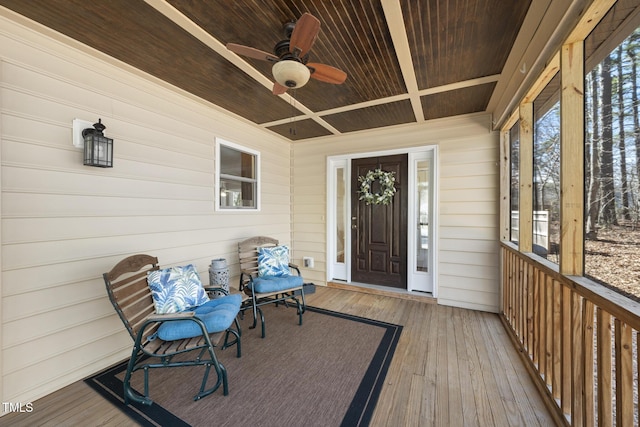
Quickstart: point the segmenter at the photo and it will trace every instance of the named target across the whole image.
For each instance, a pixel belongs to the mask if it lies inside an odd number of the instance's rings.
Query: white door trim
[[[407,256],[407,290],[431,293],[435,296],[434,283],[437,251],[435,246],[437,229],[436,225],[437,219],[435,214],[436,210],[436,194],[437,184],[434,178],[438,175],[435,171],[435,150],[409,153],[408,166],[408,180],[410,184],[407,212],[408,229]],[[429,175],[429,188],[428,241],[427,262],[428,268],[427,272],[418,271],[417,264],[418,253],[416,244],[420,238],[417,226],[419,219],[417,215],[418,211],[417,188],[416,189],[418,163],[425,160],[430,160]],[[413,230],[413,234],[409,233]]]
[[[415,180],[411,178],[413,169],[413,177],[415,178],[415,159],[423,158],[422,152],[433,158],[433,170],[431,175],[433,188],[432,195],[432,209],[430,245],[433,249],[429,251],[431,271],[432,295],[437,298],[437,259],[438,247],[437,243],[438,217],[438,145],[426,145],[418,147],[347,154],[327,157],[327,182],[326,219],[327,252],[326,274],[327,282],[336,279],[351,283],[351,231],[350,211],[351,201],[351,159],[403,154],[409,154],[409,183],[408,194],[410,194],[409,213],[415,206],[415,201],[411,202],[412,197],[417,193]],[[336,183],[335,172],[340,167],[344,168],[345,190],[345,200],[346,208],[344,213],[345,235],[345,244],[344,265],[335,264],[336,256],[336,239],[335,235],[336,225]],[[407,242],[407,290],[423,290],[414,280],[419,280],[410,269],[410,264],[415,268],[415,260],[410,259],[415,256],[415,249],[413,244],[417,238],[417,231],[413,222],[407,221]]]

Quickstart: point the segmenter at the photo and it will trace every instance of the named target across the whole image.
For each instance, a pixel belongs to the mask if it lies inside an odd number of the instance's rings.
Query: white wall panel
[[[326,284],[326,169],[327,157],[341,155],[437,145],[439,152],[438,176],[439,216],[438,242],[440,249],[437,278],[439,303],[489,311],[497,311],[499,290],[497,233],[498,219],[498,134],[490,132],[489,116],[474,115],[463,117],[446,119],[383,130],[344,135],[336,138],[293,143],[294,245],[300,256],[315,256],[314,270],[304,270],[305,274],[321,284]],[[318,228],[324,228],[320,234]]]
[[[0,84],[1,204],[1,264],[0,396],[3,402],[31,401],[129,356],[131,341],[106,296],[102,274],[127,255],[145,252],[159,257],[162,266],[195,263],[204,281],[208,283],[207,266],[212,258],[227,257],[232,275],[239,275],[236,257],[238,241],[254,235],[271,235],[289,243],[291,239],[291,143],[276,135],[222,113],[217,108],[132,69],[114,66],[115,62],[99,54],[92,56],[50,37],[35,32],[0,15]],[[261,152],[262,211],[256,212],[215,212],[214,205],[215,141],[218,137]],[[114,167],[107,170],[82,166],[82,150],[72,146],[72,122],[74,118],[95,122],[100,118],[107,128],[105,133],[114,139]]]

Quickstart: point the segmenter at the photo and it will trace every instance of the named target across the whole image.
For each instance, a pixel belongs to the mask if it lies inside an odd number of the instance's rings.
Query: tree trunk
[[[613,122],[612,111],[612,92],[611,59],[608,55],[603,62],[601,81],[602,83],[602,140],[601,163],[602,214],[602,219],[605,225],[610,225],[617,224],[615,205],[614,170],[613,165],[613,131],[612,126]]]
[[[638,98],[638,85],[637,62],[636,60],[638,44],[640,41],[640,33],[636,32],[629,37],[629,42],[627,46],[627,53],[631,60],[631,74],[630,78],[632,85],[631,95],[633,122],[633,133],[635,142],[636,156],[636,185],[634,201],[638,203],[640,196],[640,124]],[[640,206],[635,205],[636,217],[640,210]]]
[[[629,186],[627,176],[626,151],[626,140],[625,136],[626,132],[625,123],[624,80],[623,65],[623,50],[621,44],[617,50],[617,60],[618,82],[617,93],[618,91],[618,118],[620,133],[618,143],[618,147],[620,159],[621,185],[621,199],[622,205],[621,214],[623,219],[627,220],[631,220],[629,208],[629,198],[631,195],[629,191]]]
[[[590,74],[592,91],[591,98],[591,113],[592,117],[591,128],[591,134],[587,141],[588,145],[586,152],[588,157],[587,164],[587,193],[586,238],[593,240],[597,239],[597,227],[600,209],[600,200],[599,196],[600,188],[599,182],[600,170],[600,160],[599,151],[600,131],[599,124],[600,120],[599,113],[600,109],[598,83],[598,71],[601,67],[599,66]]]

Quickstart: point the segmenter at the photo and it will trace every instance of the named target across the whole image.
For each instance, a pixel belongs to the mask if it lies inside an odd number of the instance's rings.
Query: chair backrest
[[[114,266],[112,270],[103,275],[109,298],[115,309],[134,341],[139,329],[147,318],[156,313],[151,292],[147,282],[147,272],[159,269],[157,257],[141,254],[127,257]],[[150,335],[155,331],[151,328],[146,328]]]
[[[264,236],[257,236],[245,240],[238,243],[238,252],[241,271],[257,275],[258,269],[258,247],[269,247],[278,246],[278,240]],[[241,281],[245,281],[240,283],[240,291],[249,280],[249,276],[241,276]]]

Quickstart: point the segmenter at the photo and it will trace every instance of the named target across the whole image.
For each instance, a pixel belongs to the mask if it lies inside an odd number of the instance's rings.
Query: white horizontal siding
[[[293,143],[293,199],[294,245],[300,256],[314,256],[316,267],[304,271],[305,277],[312,277],[320,283],[326,283],[326,167],[327,157],[341,155],[437,145],[439,150],[438,179],[439,210],[438,215],[438,297],[439,303],[494,312],[498,310],[499,283],[497,234],[498,220],[498,135],[489,131],[489,118],[484,115],[465,116],[388,129],[344,135],[336,138]]]
[[[0,15],[0,52],[1,234],[2,264],[1,268],[0,391],[3,402],[31,401],[129,356],[131,341],[106,296],[102,275],[126,255],[143,252],[159,257],[162,266],[195,263],[204,282],[208,282],[207,266],[212,258],[227,257],[232,276],[238,276],[237,242],[253,235],[269,235],[288,243],[291,239],[290,143],[273,134],[219,112],[216,108],[127,67],[115,67],[116,62],[100,55],[93,56],[25,28]],[[219,137],[261,152],[261,212],[215,212],[214,207],[214,140]],[[109,170],[82,166],[82,150],[72,146],[72,120],[76,118],[94,122],[100,117],[107,128],[105,133],[114,139],[114,167]]]
[[[497,312],[499,307],[499,261],[496,241],[498,233],[499,164],[498,135],[494,133],[440,144],[440,168],[439,265],[439,303],[474,309]]]

